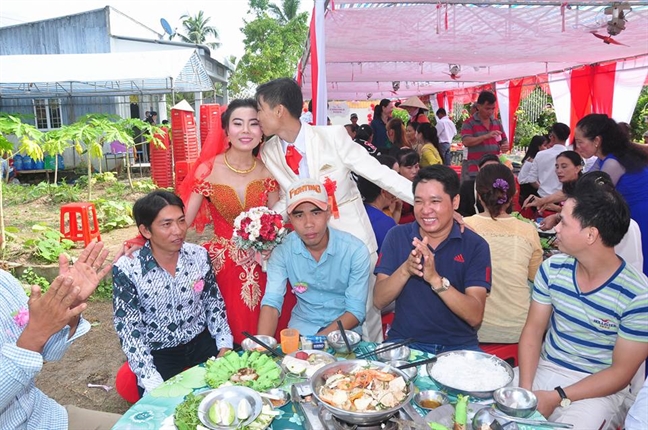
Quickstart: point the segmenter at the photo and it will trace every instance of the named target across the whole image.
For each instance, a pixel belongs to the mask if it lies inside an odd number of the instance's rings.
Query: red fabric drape
[[[436,93],[437,103],[439,107],[440,108],[444,108],[445,110],[445,93],[446,92]]]
[[[512,80],[509,83],[509,130],[507,130],[507,137],[509,142],[513,142],[513,140],[517,123],[517,117],[515,114],[519,106],[521,99],[521,95],[524,79],[520,79],[516,81]],[[511,147],[512,149],[512,143],[510,143]]]
[[[454,96],[454,92],[448,92],[447,95],[448,108],[447,110],[448,115],[450,115],[453,109]]]
[[[591,112],[596,113],[604,113],[611,117],[612,113],[616,69],[617,63],[614,62],[606,65],[599,65],[592,67],[592,76],[591,93],[592,105]]]
[[[591,75],[592,73],[591,66],[584,66],[584,67],[572,70],[570,80],[571,103],[572,105],[570,123],[572,134],[577,122],[583,117],[592,112],[591,107]]]

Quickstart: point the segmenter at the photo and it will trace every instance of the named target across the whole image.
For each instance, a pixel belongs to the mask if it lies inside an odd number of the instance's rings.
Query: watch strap
[[[450,286],[450,282],[447,278],[443,277],[441,277],[441,285],[439,288],[435,288],[431,286],[433,291],[438,294],[444,292],[448,290]]]
[[[558,386],[554,388],[558,393],[561,399],[560,403],[562,407],[566,407],[570,405],[571,401],[567,396],[564,390],[561,386]]]

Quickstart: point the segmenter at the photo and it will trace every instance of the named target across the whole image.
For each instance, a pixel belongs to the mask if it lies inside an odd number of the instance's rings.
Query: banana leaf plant
[[[19,147],[18,152],[24,153],[33,159],[39,161],[43,159],[43,152],[40,145],[43,139],[44,134],[34,126],[22,122],[18,115],[0,114],[0,155],[10,157],[14,155],[14,143],[8,139],[8,136],[14,135],[19,140]],[[6,232],[4,218],[4,208],[2,188],[0,183],[0,235],[1,239],[0,246],[4,258],[4,254],[6,239]]]
[[[128,153],[134,150],[136,144],[133,136],[140,132],[145,140],[159,148],[166,149],[162,139],[167,133],[166,129],[149,123],[136,118],[121,119],[117,124],[120,130],[120,137],[113,140],[118,140],[128,148]],[[127,174],[130,187],[133,191],[132,175],[130,161],[130,157],[126,156],[126,162]]]

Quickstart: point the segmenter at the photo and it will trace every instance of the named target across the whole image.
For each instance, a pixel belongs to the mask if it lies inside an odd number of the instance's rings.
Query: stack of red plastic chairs
[[[175,109],[171,109],[173,158],[175,167],[175,181],[176,185],[180,184],[189,171],[199,155],[199,149],[197,140],[195,119],[193,113],[194,112]]]
[[[155,137],[164,143],[165,148],[158,147],[155,145],[151,144],[150,153],[151,175],[153,181],[159,188],[166,188],[173,187],[172,149],[167,128],[167,133],[163,136],[156,134]]]
[[[200,125],[201,147],[214,143],[215,136],[222,131],[221,122],[221,106],[218,104],[204,104],[200,106]]]

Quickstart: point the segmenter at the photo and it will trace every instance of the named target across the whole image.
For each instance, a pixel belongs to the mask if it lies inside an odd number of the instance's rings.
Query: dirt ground
[[[45,363],[42,371],[36,380],[36,384],[43,392],[63,405],[72,404],[80,407],[122,414],[131,406],[119,396],[114,389],[116,372],[126,360],[113,327],[112,316],[112,301],[107,301],[91,301],[83,316],[92,324],[91,331],[73,343],[61,361]],[[54,227],[58,225],[58,207],[38,200],[20,207],[5,206],[5,218],[9,225],[15,225],[28,235],[30,222],[35,223],[34,219],[46,222]],[[101,234],[102,240],[108,247],[112,258],[120,248],[124,240],[136,237],[137,231],[134,226]],[[193,230],[188,231],[187,242],[202,243],[213,234],[208,227],[203,234],[199,235]],[[88,388],[87,383],[106,385],[114,388],[107,392],[100,388]],[[143,195],[136,193],[128,196],[128,200],[135,200]],[[14,262],[25,262],[25,257],[21,255],[13,258]],[[70,252],[77,255],[82,248],[82,244]]]

